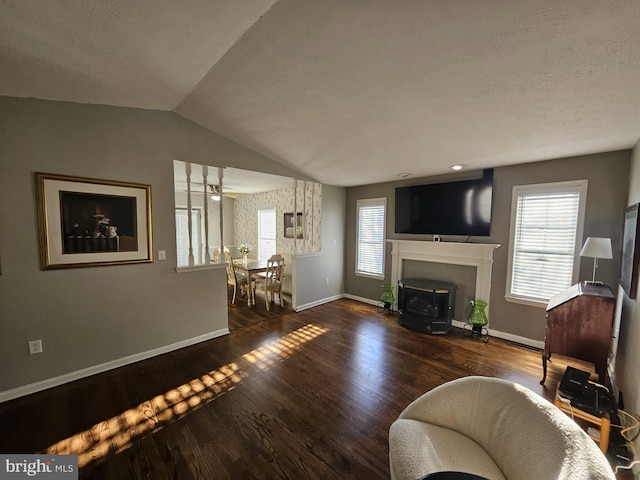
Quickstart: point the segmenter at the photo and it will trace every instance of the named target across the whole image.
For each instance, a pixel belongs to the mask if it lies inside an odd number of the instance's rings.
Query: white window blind
[[[578,246],[577,240],[582,237],[582,225],[584,213],[584,199],[586,195],[586,181],[582,181],[534,186],[526,186],[514,187],[513,199],[515,210],[512,214],[512,234],[508,289],[507,297],[545,303],[553,296],[563,291],[572,285],[577,274],[576,250]]]
[[[357,232],[356,275],[373,276],[379,278],[384,278],[385,227],[386,198],[357,200]]]
[[[189,246],[188,223],[188,212],[187,208],[175,208],[176,230],[177,267],[189,266]],[[201,234],[201,213],[199,209],[192,209],[192,242],[194,258],[194,264],[202,264]]]
[[[261,259],[266,260],[276,253],[276,212],[275,208],[258,209],[258,235],[259,239],[258,252],[258,258]]]

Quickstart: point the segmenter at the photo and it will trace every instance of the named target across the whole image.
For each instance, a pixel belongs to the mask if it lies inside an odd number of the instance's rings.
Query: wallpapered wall
[[[258,234],[257,213],[259,208],[276,207],[276,236],[278,253],[286,254],[320,252],[321,248],[321,219],[322,185],[314,182],[299,181],[296,187],[292,188],[238,197],[235,202],[234,208],[235,226],[235,244],[248,243],[256,247],[258,243]],[[294,213],[294,211],[303,212],[303,239],[285,238],[284,213]],[[255,258],[258,253],[254,250],[250,256]]]

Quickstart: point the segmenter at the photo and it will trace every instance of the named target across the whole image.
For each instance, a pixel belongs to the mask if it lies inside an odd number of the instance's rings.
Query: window
[[[581,242],[587,187],[587,180],[513,187],[510,248],[506,299],[516,302],[537,305],[546,304],[550,298],[571,286],[577,280],[579,264],[576,254]]]
[[[175,210],[176,226],[177,267],[189,266],[189,249],[188,208],[177,207]],[[191,212],[192,224],[192,244],[194,259],[194,264],[202,264],[201,229],[202,216],[200,208],[192,208]]]
[[[261,259],[266,260],[276,253],[276,208],[262,208],[258,210],[258,258]]]
[[[356,257],[356,275],[371,276],[377,278],[384,278],[385,229],[385,220],[386,198],[357,200],[357,234]]]

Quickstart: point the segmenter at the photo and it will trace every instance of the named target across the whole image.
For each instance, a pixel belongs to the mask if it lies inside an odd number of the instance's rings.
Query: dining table
[[[235,259],[234,257],[233,262],[234,269],[246,275],[249,285],[253,275],[266,272],[267,268],[267,260],[259,259],[248,259],[247,264],[244,263],[242,258]],[[247,305],[250,307],[255,305],[255,294],[254,289],[248,286],[248,296]]]

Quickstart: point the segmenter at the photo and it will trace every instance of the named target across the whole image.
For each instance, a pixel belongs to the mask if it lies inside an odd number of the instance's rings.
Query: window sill
[[[513,296],[509,295],[505,295],[505,301],[512,303],[516,303],[530,306],[540,308],[546,308],[548,304],[548,300],[541,300],[527,299]]]
[[[186,273],[200,271],[222,269],[226,268],[226,265],[223,263],[213,263],[209,265],[198,265],[183,267],[175,267],[176,273]]]
[[[356,271],[355,274],[356,276],[374,279],[384,280],[386,276],[382,275],[372,274]]]

